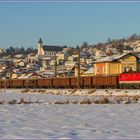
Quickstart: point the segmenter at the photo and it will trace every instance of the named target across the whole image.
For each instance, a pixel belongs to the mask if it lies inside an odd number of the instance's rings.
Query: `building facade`
[[[105,58],[100,60],[100,61],[95,62],[94,65],[94,75],[114,75],[119,74],[125,72],[134,71],[138,71],[139,68],[138,59],[136,56],[130,53],[129,54],[125,54],[118,57],[113,57],[115,56]]]
[[[38,47],[37,45],[38,49],[38,56],[52,57],[56,56],[56,54],[60,49],[62,52],[63,48],[61,46],[57,46],[43,45],[43,42],[41,38],[40,38],[38,42]]]

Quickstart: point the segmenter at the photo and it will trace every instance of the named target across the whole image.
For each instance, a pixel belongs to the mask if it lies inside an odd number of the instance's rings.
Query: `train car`
[[[91,76],[89,77],[82,77],[83,83],[83,87],[85,88],[89,88],[93,87],[92,80],[93,82],[92,78],[94,77]]]
[[[10,88],[23,88],[24,86],[24,80],[20,79],[14,79],[10,80],[11,83]]]
[[[101,77],[103,76],[95,76],[92,78],[93,82],[92,80],[93,86],[93,87],[98,88],[103,88],[104,84],[104,78]]]
[[[11,86],[11,81],[8,79],[2,79],[4,80],[0,80],[0,88],[6,88],[4,87],[10,88]]]
[[[53,85],[52,84],[53,80],[52,82],[52,79],[48,79],[44,78],[46,79],[37,79],[37,87],[40,88],[52,88]]]
[[[106,85],[111,87],[114,88],[118,88],[119,87],[119,83],[118,78],[119,80],[119,75],[115,75],[117,76],[112,76],[106,77],[106,82],[107,80]]]
[[[119,79],[119,84],[120,88],[140,88],[140,72],[126,72],[128,73],[124,73],[120,74]]]
[[[53,80],[53,88],[69,88],[70,86],[70,80],[71,82],[70,78],[55,78],[51,79]]]
[[[37,88],[38,87],[37,83],[37,79],[26,79],[22,80],[24,81],[23,87],[26,88]]]
[[[11,88],[11,80],[9,79],[5,79],[4,84],[7,88]]]
[[[0,80],[0,88],[3,88],[3,82],[4,81]]]
[[[92,80],[94,81],[92,81],[93,87],[98,88],[108,88],[106,87],[113,88],[117,88],[119,86],[118,77],[119,76],[94,76]]]
[[[70,88],[77,88],[78,86],[78,77],[71,77],[70,80],[71,80],[70,84]],[[84,80],[83,79],[85,78],[81,77],[80,78],[80,87],[83,88],[84,86],[83,82]]]

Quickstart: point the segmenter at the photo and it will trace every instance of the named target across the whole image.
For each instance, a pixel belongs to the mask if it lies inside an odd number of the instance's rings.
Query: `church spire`
[[[41,38],[40,38],[38,42],[38,43],[42,44],[43,42]]]
[[[44,55],[43,44],[41,37],[38,42],[38,55]]]

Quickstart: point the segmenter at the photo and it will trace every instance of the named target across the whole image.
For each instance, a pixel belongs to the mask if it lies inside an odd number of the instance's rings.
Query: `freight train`
[[[119,75],[105,76],[96,76],[84,77],[80,77],[80,87],[83,88],[140,88],[140,72],[132,72],[130,73],[123,73]],[[10,79],[0,80],[0,88],[38,88],[77,88],[78,86],[78,78],[76,77],[69,77],[67,78],[53,78],[31,79]]]

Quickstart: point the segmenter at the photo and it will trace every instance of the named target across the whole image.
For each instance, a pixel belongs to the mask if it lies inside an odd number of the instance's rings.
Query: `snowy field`
[[[0,97],[0,101],[4,101],[4,103],[0,105],[0,138],[53,138],[51,139],[60,138],[80,139],[83,138],[140,138],[140,106],[139,102],[135,103],[125,104],[124,102],[120,103],[113,104],[107,103],[109,104],[81,104],[80,101],[86,98],[92,99],[95,97],[91,96],[86,97],[81,95],[81,93],[77,91],[79,95],[67,95],[46,94],[46,90],[44,95],[44,93],[39,92],[39,94],[30,91],[26,92],[22,90],[7,90],[5,94],[1,89]],[[125,92],[128,96],[132,97],[131,92],[135,96],[139,96],[139,91],[133,90],[129,91],[119,91],[118,95],[119,94],[122,98],[121,92]],[[115,94],[118,92],[110,90],[109,91],[99,90],[95,92],[99,94],[104,93],[104,94],[111,93]],[[66,100],[74,101],[72,100],[78,101],[78,103],[74,104],[71,102],[67,104],[66,103],[62,104],[54,104],[59,101],[64,102]],[[28,103],[19,103],[22,97]],[[10,104],[9,101],[13,100],[14,98],[17,102],[13,104]],[[85,91],[89,93],[87,94],[92,94],[91,91]],[[81,92],[86,92],[82,91]]]

